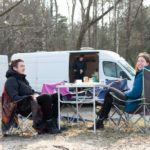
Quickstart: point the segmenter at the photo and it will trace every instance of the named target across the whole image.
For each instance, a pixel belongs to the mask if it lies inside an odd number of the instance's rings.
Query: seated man
[[[41,128],[40,133],[49,133],[51,134],[60,133],[57,122],[58,112],[58,101],[57,94],[53,95],[45,95],[47,94],[41,95],[37,94],[31,87],[26,79],[25,70],[25,65],[23,60],[19,59],[18,59],[11,62],[10,67],[6,74],[7,80],[5,84],[5,92],[11,100],[13,102],[16,104],[16,112],[17,114],[21,114],[22,116],[26,116],[31,113],[31,109],[33,113],[33,111],[36,103],[40,109],[42,116],[40,121],[33,124],[34,129]],[[4,126],[5,127],[6,127],[3,120],[3,116],[2,119],[2,130]],[[33,117],[36,115],[34,114],[32,114],[32,117]],[[5,97],[4,101],[6,99]],[[4,104],[3,102],[2,105]]]

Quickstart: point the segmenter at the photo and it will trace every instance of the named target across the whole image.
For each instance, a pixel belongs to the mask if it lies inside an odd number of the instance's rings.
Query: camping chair
[[[105,83],[107,83],[102,87],[100,87],[96,88],[95,94],[96,92],[95,99],[97,103],[97,106],[101,106],[103,105],[105,96],[108,91],[108,87],[113,87],[122,91],[125,91],[129,89],[127,83],[127,79],[115,80],[110,80],[106,79]],[[117,115],[114,119],[114,116],[118,113],[120,113],[116,111],[118,111],[117,108],[116,109],[114,105],[113,108],[111,112],[108,117],[109,123],[112,122],[116,125],[118,124],[118,125],[120,124],[120,120],[123,119],[122,116],[122,115],[117,116],[119,115]],[[97,109],[97,120],[99,116],[99,114],[98,113],[99,109]],[[88,91],[91,92],[92,92],[92,90]]]
[[[35,135],[35,132],[31,125],[29,125],[29,120],[32,120],[32,112],[27,116],[25,117],[20,114],[18,114],[18,123],[16,127],[14,126],[11,127],[7,134],[11,135],[19,132],[23,135],[26,131],[27,134],[27,132],[32,134]]]
[[[21,131],[22,135],[24,131],[28,131],[32,133],[34,133],[33,128],[29,126],[27,121],[30,117],[31,119],[32,113],[28,114],[27,117],[24,117],[16,112],[17,110],[17,103],[12,101],[11,99],[8,95],[5,89],[4,90],[2,96],[2,122],[1,120],[2,134],[5,135],[11,135],[16,133],[20,131]]]
[[[143,93],[141,98],[132,100],[125,100],[127,101],[118,98],[113,92],[110,92],[114,99],[113,105],[114,105],[117,111],[116,111],[121,117],[124,123],[117,129],[121,129],[123,127],[129,127],[131,124],[131,127],[135,127],[141,131],[141,132],[145,133],[148,127],[149,122],[150,108],[150,91],[149,93],[150,87],[150,70],[149,70],[145,68],[143,70]],[[138,102],[139,104],[135,111],[131,112],[125,112],[125,106],[118,103],[122,102],[126,104],[131,103]],[[143,128],[140,123],[141,120],[143,120]]]

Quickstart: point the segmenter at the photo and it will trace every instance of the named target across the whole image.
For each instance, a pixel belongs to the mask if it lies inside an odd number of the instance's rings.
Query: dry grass
[[[61,134],[55,135],[46,134],[44,135],[38,135],[34,136],[28,132],[24,132],[27,134],[21,135],[14,135],[7,137],[1,137],[0,140],[0,150],[38,150],[90,150],[121,150],[150,150],[150,133],[144,134],[139,133],[132,129],[128,129],[122,130],[119,132],[115,131],[113,125],[107,123],[105,129],[103,130],[98,130],[96,134],[92,133],[94,132],[87,129],[93,124],[91,123],[77,123],[67,124],[66,123],[62,125],[69,127],[67,128],[69,129]],[[29,121],[29,124],[31,124],[31,121]]]
[[[140,133],[131,131],[129,130],[117,132],[111,127],[107,125],[105,130],[98,130],[96,134],[94,134],[91,130],[90,132],[87,128],[93,124],[89,123],[85,124],[81,123],[78,124],[74,123],[70,125],[66,124],[69,129],[61,134],[55,135],[48,135],[50,134],[40,135],[34,136],[30,134],[20,135],[15,135],[7,137],[4,137],[0,139],[0,147],[2,150],[6,150],[10,149],[15,150],[25,149],[34,150],[38,149],[39,150],[92,150],[105,150],[109,149],[116,150],[121,148],[123,150],[129,149],[138,150],[143,150],[147,149],[148,150],[150,149],[150,145],[149,143],[150,139],[150,135],[149,133],[144,135]]]

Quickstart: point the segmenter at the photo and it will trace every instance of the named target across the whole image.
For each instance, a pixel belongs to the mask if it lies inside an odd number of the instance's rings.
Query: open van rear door
[[[0,76],[0,97],[1,97],[4,86],[5,80],[6,82],[6,76],[5,78],[6,72],[8,69],[8,56],[4,55],[0,55],[0,73],[1,71]]]
[[[85,76],[89,77],[87,78],[92,78],[92,76],[96,73],[98,74],[99,71],[99,52],[92,52],[84,51],[81,51],[77,52],[72,52],[70,53],[69,70],[69,78],[71,83],[72,83],[76,80],[75,77],[75,73],[73,69],[73,66],[76,61],[77,61],[80,56],[80,55],[84,55],[84,59],[86,63],[86,68],[84,77]],[[98,75],[97,76],[97,80],[99,80],[99,75]]]

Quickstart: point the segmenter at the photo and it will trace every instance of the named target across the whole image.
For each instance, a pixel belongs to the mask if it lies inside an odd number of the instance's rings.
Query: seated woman
[[[31,87],[29,84],[29,83],[26,78],[25,71],[25,65],[23,60],[19,59],[18,59],[11,62],[10,67],[6,74],[7,80],[5,84],[5,90],[10,98],[13,102],[16,102],[17,106],[16,112],[19,114],[23,115],[21,116],[26,116],[30,113],[32,109],[31,102],[32,101],[36,102],[39,107],[40,105],[40,110],[42,114],[42,118],[41,121],[33,125],[34,128],[41,128],[43,134],[43,132],[54,134],[56,133],[60,133],[57,122],[58,112],[58,101],[57,94],[55,95],[40,95],[35,92]]]
[[[132,89],[124,92],[122,92],[114,88],[110,87],[108,91],[105,96],[104,102],[101,109],[100,110],[98,114],[99,114],[99,119],[97,121],[96,125],[97,129],[104,128],[103,121],[107,118],[112,106],[113,99],[109,92],[113,92],[117,97],[123,100],[133,99],[137,99],[141,97],[143,88],[143,72],[142,70],[145,66],[145,68],[150,69],[150,55],[148,53],[144,52],[145,53],[141,53],[138,55],[136,67],[136,73]],[[134,112],[138,107],[139,102],[133,103],[128,104],[125,111],[130,112]],[[125,103],[124,105],[126,105]]]

